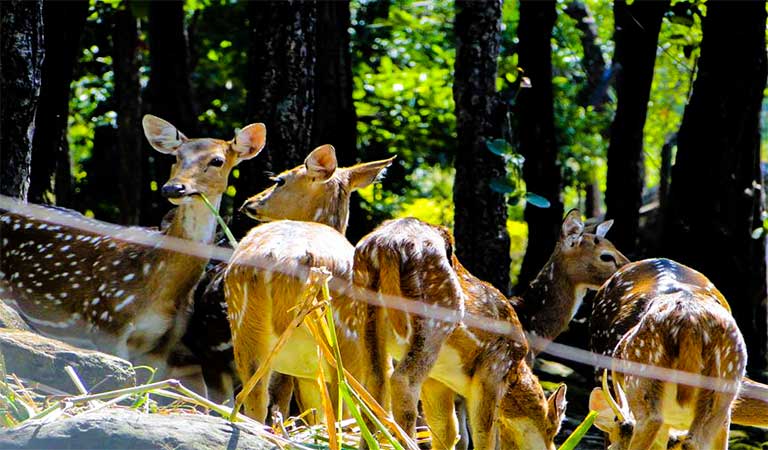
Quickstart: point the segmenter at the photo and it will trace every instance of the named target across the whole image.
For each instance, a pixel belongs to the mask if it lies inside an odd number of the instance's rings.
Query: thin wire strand
[[[601,368],[611,369],[617,372],[722,392],[739,393],[742,397],[768,401],[768,386],[738,383],[723,379],[657,366],[620,359],[552,341],[533,335],[524,336],[520,329],[507,322],[480,315],[467,313],[461,314],[455,310],[398,296],[388,295],[351,285],[350,281],[332,278],[329,284],[332,291],[345,294],[356,300],[442,321],[462,322],[467,327],[507,336],[519,342],[527,339],[530,346],[543,352],[570,361]],[[196,257],[228,262],[234,251],[230,249],[167,236],[155,231],[138,227],[124,227],[29,203],[24,203],[12,198],[0,195],[0,210],[42,221],[101,235],[130,243],[179,252]],[[248,265],[261,270],[266,270],[300,278],[308,276],[310,266],[298,266],[295,261],[290,264],[275,264],[274,260],[266,260],[262,258],[250,258]]]

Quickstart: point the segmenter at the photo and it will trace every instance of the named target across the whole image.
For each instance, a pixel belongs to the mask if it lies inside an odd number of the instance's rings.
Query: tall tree
[[[34,169],[31,174],[29,198],[34,202],[71,206],[72,184],[69,150],[66,134],[68,123],[70,90],[75,65],[79,56],[81,36],[88,13],[88,0],[44,2],[43,9],[45,39],[44,37],[45,55],[42,68],[42,80],[39,103],[35,123],[35,133],[33,141],[33,155]]]
[[[116,179],[119,190],[118,208],[120,212],[120,224],[138,224],[140,219],[142,190],[131,180],[141,179],[142,169],[142,144],[143,138],[141,120],[141,105],[139,76],[138,43],[139,37],[137,21],[128,4],[115,12],[113,30],[113,49],[114,95],[117,114],[117,140],[114,159],[117,163],[116,170]]]
[[[760,161],[760,115],[767,74],[766,55],[766,2],[747,1],[743,2],[707,2],[707,14],[702,23],[703,37],[698,72],[678,136],[678,148],[665,215],[662,252],[704,273],[722,292],[728,300],[745,339],[749,353],[749,367],[756,374],[766,368],[766,349],[767,339],[765,238],[752,238],[753,230],[762,226],[760,216],[762,205]]]
[[[0,194],[20,198],[26,200],[29,188],[32,150],[32,142],[35,130],[35,115],[38,104],[43,56],[43,14],[42,1],[9,0],[0,3],[0,84],[0,150]]]
[[[477,2],[457,0],[454,27],[457,45],[453,92],[456,108],[458,146],[455,161],[456,171],[454,189],[456,253],[470,271],[482,279],[487,280],[503,292],[509,292],[510,240],[506,230],[507,208],[504,196],[490,188],[489,180],[506,176],[504,161],[487,149],[486,142],[501,135],[497,118],[498,98],[496,90],[497,61],[500,49],[501,1]]]
[[[606,197],[607,215],[617,221],[610,238],[620,250],[630,256],[635,256],[644,181],[643,132],[647,114],[654,69],[659,33],[663,16],[669,7],[669,1],[637,0],[628,5],[626,1],[618,0],[614,2],[615,38],[616,47],[613,65],[617,68],[616,89],[618,100],[616,113],[611,129],[611,136],[607,154],[608,164]]]
[[[150,76],[145,99],[145,110],[170,122],[190,137],[195,137],[197,130],[197,110],[190,79],[191,73],[189,47],[185,21],[184,2],[178,0],[149,2],[149,13],[148,30],[150,53]],[[161,218],[168,208],[167,203],[160,195],[160,190],[150,190],[150,182],[155,181],[159,187],[167,180],[173,160],[169,157],[157,156],[145,142],[143,153],[145,162],[143,174],[141,222],[150,225],[159,225]]]
[[[531,87],[521,90],[517,100],[520,151],[525,158],[523,176],[528,191],[545,197],[550,203],[550,208],[538,208],[530,204],[526,206],[524,216],[528,226],[528,243],[519,278],[518,286],[527,286],[547,260],[553,249],[559,233],[563,210],[560,194],[562,176],[557,160],[558,150],[555,140],[552,79],[551,37],[556,15],[556,6],[554,1],[521,0],[520,5],[520,19],[518,28],[519,46],[519,65],[531,82]]]
[[[251,45],[249,52],[249,79],[245,81],[248,91],[246,103],[248,122],[264,122],[267,127],[267,148],[256,158],[241,166],[234,205],[239,206],[247,197],[269,184],[264,171],[278,172],[300,164],[312,148],[315,99],[315,70],[317,50],[316,38],[317,6],[315,1],[277,1],[252,2],[247,5]],[[233,228],[240,233],[253,226],[248,219],[242,220],[242,215],[236,215]],[[323,95],[338,95],[335,91]]]

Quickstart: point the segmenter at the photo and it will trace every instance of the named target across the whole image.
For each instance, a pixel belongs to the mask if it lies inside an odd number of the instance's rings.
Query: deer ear
[[[266,142],[266,126],[262,123],[254,123],[247,126],[237,132],[235,137],[231,143],[231,147],[236,153],[239,160],[246,160],[257,156],[264,147]]]
[[[146,138],[154,149],[162,153],[169,154],[175,153],[178,149],[187,139],[177,128],[168,122],[158,117],[148,114],[143,117],[142,122],[143,127]]]
[[[329,179],[334,173],[338,165],[334,147],[330,143],[316,148],[308,155],[304,162],[308,174],[316,181],[324,181]]]
[[[567,245],[567,247],[573,247],[580,242],[584,231],[584,225],[581,219],[580,212],[576,209],[571,209],[566,216],[562,224],[561,231],[561,241]]]
[[[566,396],[567,387],[563,382],[552,395],[551,394],[548,400],[548,414],[554,424],[561,424],[565,416],[566,406],[567,405]]]
[[[597,226],[595,234],[599,237],[604,238],[607,233],[613,225],[614,221],[612,218],[611,220],[605,221],[601,223]]]
[[[349,181],[351,190],[361,189],[366,187],[375,181],[382,174],[385,169],[391,165],[395,157],[389,158],[389,159],[358,164],[352,167],[348,168],[350,175]]]
[[[589,409],[599,412],[595,420],[594,425],[600,430],[610,434],[611,430],[615,425],[615,416],[610,406],[606,400],[601,388],[595,387],[590,395],[589,402]]]

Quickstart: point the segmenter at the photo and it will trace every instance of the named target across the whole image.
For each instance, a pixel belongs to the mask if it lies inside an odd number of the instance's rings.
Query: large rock
[[[16,311],[2,301],[0,299],[0,328],[7,328],[31,331],[31,329]]]
[[[208,416],[184,414],[143,414],[133,410],[113,408],[79,415],[45,424],[24,424],[17,428],[0,433],[0,449],[202,449],[242,449],[263,450],[277,448],[258,436],[249,426],[240,423],[235,424],[222,419]]]
[[[32,332],[9,329],[0,329],[0,353],[4,356],[7,373],[14,373],[23,380],[38,382],[65,392],[79,394],[63,368],[71,365],[87,388],[93,392],[101,392],[135,385],[135,373],[130,362],[96,351],[80,349],[59,341],[47,338]]]

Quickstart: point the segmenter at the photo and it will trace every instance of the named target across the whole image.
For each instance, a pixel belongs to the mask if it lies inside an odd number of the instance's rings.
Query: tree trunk
[[[579,31],[584,56],[581,62],[587,76],[587,83],[579,94],[578,102],[585,107],[589,105],[601,106],[606,99],[603,78],[605,73],[606,64],[599,44],[596,24],[586,4],[578,0],[572,0],[563,11],[576,22],[576,27]]]
[[[10,0],[0,3],[0,34],[2,38],[0,44],[0,132],[0,194],[15,197],[26,200],[30,182],[32,143],[35,130],[35,115],[38,104],[43,56],[43,14],[41,1],[30,1]]]
[[[357,148],[357,120],[354,102],[352,97],[353,83],[349,29],[351,25],[350,1],[318,2],[317,29],[317,54],[315,72],[315,102],[313,124],[312,147],[328,143],[335,146],[340,165],[345,166],[354,164],[359,156]],[[350,209],[350,220],[346,235],[355,243],[359,238],[371,231],[372,225],[365,220],[359,197],[353,193]]]
[[[755,375],[766,368],[766,347],[767,339],[765,238],[752,239],[753,230],[761,227],[760,120],[761,105],[766,84],[766,15],[765,2],[707,2],[707,15],[702,22],[703,38],[697,76],[678,136],[678,148],[665,216],[663,253],[704,273],[722,292],[728,300],[744,337],[749,353],[749,368]]]
[[[145,111],[169,121],[189,137],[197,137],[197,109],[192,90],[190,76],[189,45],[184,19],[184,3],[180,1],[154,1],[149,4],[149,23],[148,30],[150,53],[150,77],[145,99],[146,106]],[[162,218],[169,208],[169,203],[160,196],[160,188],[168,179],[174,158],[154,152],[146,141],[142,139],[144,143],[142,151],[144,155],[141,222],[148,225],[159,225]],[[158,188],[154,191],[150,190],[150,181],[156,181]]]
[[[69,104],[72,78],[81,48],[80,39],[87,18],[89,5],[87,1],[66,1],[56,2],[50,1],[44,3],[43,8],[45,39],[44,37],[45,55],[42,68],[42,82],[38,107],[35,123],[35,133],[33,141],[33,155],[34,169],[31,174],[29,197],[31,202],[54,204],[72,207],[72,183],[69,150],[66,134],[68,126]]]
[[[335,146],[340,165],[344,166],[354,164],[357,158],[356,142],[357,138],[356,125],[356,114],[352,96],[353,88],[349,32],[350,24],[350,1],[319,2],[317,8],[317,55],[315,69],[315,100],[312,139],[312,147],[329,143]]]
[[[497,98],[496,87],[497,63],[500,47],[501,1],[477,2],[456,0],[455,30],[457,45],[453,92],[456,108],[458,146],[455,161],[456,173],[454,187],[456,254],[466,267],[478,277],[491,283],[505,293],[509,292],[510,241],[506,229],[507,207],[504,195],[491,190],[489,181],[506,175],[504,160],[487,150],[486,141],[501,137],[497,120]]]
[[[636,256],[639,221],[644,181],[643,129],[645,124],[652,81],[661,21],[669,6],[669,1],[638,0],[627,6],[625,1],[617,0],[614,5],[616,51],[613,65],[618,68],[616,87],[618,99],[617,109],[611,130],[611,137],[607,154],[608,163],[606,197],[607,215],[617,221],[611,235],[612,242],[631,259]]]
[[[564,209],[560,196],[562,178],[558,161],[558,150],[555,140],[552,81],[551,36],[556,16],[555,1],[524,0],[520,2],[520,20],[518,28],[519,46],[519,65],[531,82],[532,86],[521,90],[517,101],[520,150],[525,159],[523,175],[528,191],[545,197],[550,203],[550,208],[539,208],[530,204],[526,205],[524,217],[528,224],[528,243],[519,278],[518,286],[525,287],[535,276],[548,259],[558,237]]]
[[[250,31],[251,46],[249,50],[249,77],[246,81],[248,92],[246,103],[248,122],[264,122],[267,127],[267,142],[265,150],[256,158],[241,165],[234,207],[239,207],[244,200],[269,184],[265,171],[279,172],[300,164],[312,148],[315,95],[316,34],[317,2],[294,1],[276,1],[252,2],[247,5]],[[237,214],[232,226],[240,234],[253,226],[252,221]],[[327,92],[323,95],[339,95],[335,92]]]
[[[116,12],[114,17],[113,40],[114,49],[113,60],[115,105],[117,112],[117,141],[115,159],[117,166],[116,180],[119,187],[119,197],[120,223],[133,225],[139,223],[141,208],[141,188],[132,180],[141,179],[142,173],[142,138],[141,111],[138,52],[138,35],[137,18],[133,16],[130,8],[126,7]]]

